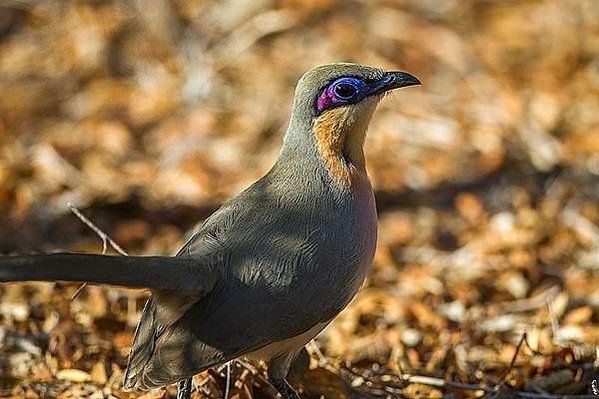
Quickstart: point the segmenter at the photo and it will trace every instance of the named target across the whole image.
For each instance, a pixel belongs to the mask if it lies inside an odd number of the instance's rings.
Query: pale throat
[[[354,175],[358,174],[366,177],[365,159],[363,147],[367,129],[373,112],[377,102],[373,99],[364,101],[359,104],[336,108],[326,111],[316,119],[314,126],[314,133],[319,154],[332,177],[340,183],[346,186],[351,186]]]

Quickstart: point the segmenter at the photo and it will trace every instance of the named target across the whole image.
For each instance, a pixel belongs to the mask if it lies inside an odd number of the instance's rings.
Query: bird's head
[[[351,166],[364,169],[364,161],[362,148],[366,131],[373,112],[381,98],[390,91],[398,88],[421,84],[417,78],[405,72],[383,70],[356,64],[344,63],[317,66],[305,73],[296,86],[291,122],[286,139],[286,145],[299,143],[316,146],[319,155],[333,175],[342,181],[347,181],[348,176],[347,169]]]

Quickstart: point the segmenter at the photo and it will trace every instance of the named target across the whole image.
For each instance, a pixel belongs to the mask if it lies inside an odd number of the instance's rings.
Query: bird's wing
[[[312,279],[294,279],[294,270],[301,268],[313,268],[318,260],[316,254],[321,239],[319,230],[304,231],[291,217],[304,217],[306,212],[282,213],[264,209],[264,202],[254,198],[244,201],[234,202],[226,206],[203,225],[181,250],[180,255],[204,256],[205,248],[211,248],[222,257],[219,263],[229,270],[223,282],[224,289],[215,290],[189,308],[181,318],[163,330],[160,336],[154,337],[152,353],[136,381],[138,387],[149,389],[176,382],[209,368],[263,347],[277,340],[302,334],[319,322],[319,316],[303,308],[303,304],[296,301],[297,292],[288,298],[279,284],[286,284],[285,279],[293,279],[296,291],[311,291],[308,287],[301,287],[313,283]]]
[[[154,298],[155,303],[148,305],[142,326],[146,319],[154,335],[147,334],[145,326],[140,328],[136,344],[144,354],[143,366],[126,383],[128,388],[150,389],[179,381],[209,368],[262,348],[276,341],[301,335],[323,321],[323,312],[315,311],[325,296],[330,297],[327,283],[316,283],[314,278],[321,263],[337,262],[336,258],[328,258],[330,242],[338,242],[337,237],[328,237],[322,226],[332,223],[344,223],[334,217],[335,200],[325,197],[319,198],[319,207],[307,206],[308,201],[314,201],[313,196],[300,197],[287,187],[272,187],[262,180],[226,204],[211,216],[192,236],[177,255],[208,259],[221,273],[222,277],[216,287],[202,298],[194,298],[194,305],[176,313],[181,318],[165,327],[157,320],[161,318],[160,297]],[[321,277],[327,281],[333,280],[335,267],[330,267]],[[151,337],[151,343],[142,344],[141,337]],[[137,364],[132,354],[131,364]]]
[[[202,255],[204,257],[208,254],[214,255],[227,249],[222,245],[226,243],[226,236],[233,229],[235,224],[245,216],[251,204],[243,207],[243,200],[239,199],[248,195],[244,192],[239,196],[227,202],[198,226],[193,231],[189,238],[177,253],[176,256],[181,257]]]
[[[173,379],[172,372],[162,371],[158,373],[160,378],[148,376],[147,368],[148,363],[152,363],[158,340],[164,340],[163,335],[168,333],[172,326],[185,316],[193,306],[207,297],[213,287],[206,286],[204,291],[194,293],[194,295],[173,295],[169,293],[156,292],[147,302],[145,306],[135,334],[134,343],[130,354],[123,388],[127,389],[159,387],[170,382],[177,382],[177,378]],[[188,240],[177,253],[176,258],[187,258],[202,259],[203,267],[196,270],[200,275],[205,271],[214,276],[222,276],[227,266],[227,248],[222,245],[222,236],[240,216],[243,211],[232,202],[225,204],[198,227],[194,231]],[[185,347],[177,339],[171,339],[168,346],[173,352],[174,358],[182,357]],[[169,382],[162,383],[165,376],[169,376]],[[195,321],[201,324],[201,319]]]

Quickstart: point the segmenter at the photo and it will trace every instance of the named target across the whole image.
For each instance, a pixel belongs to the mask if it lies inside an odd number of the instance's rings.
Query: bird
[[[351,63],[335,63],[315,67],[305,72],[296,85],[290,119],[280,152],[273,166],[265,175],[234,198],[227,201],[192,232],[189,239],[174,256],[120,256],[73,253],[1,256],[0,261],[0,282],[31,281],[72,281],[150,289],[151,295],[143,309],[129,356],[123,388],[145,390],[178,383],[178,398],[189,398],[193,375],[238,358],[262,361],[267,365],[268,380],[284,399],[300,399],[299,393],[286,380],[290,366],[302,349],[346,307],[361,287],[374,256],[377,238],[377,214],[374,195],[367,172],[363,146],[370,121],[377,104],[391,90],[422,84],[415,76],[403,71],[392,71]]]

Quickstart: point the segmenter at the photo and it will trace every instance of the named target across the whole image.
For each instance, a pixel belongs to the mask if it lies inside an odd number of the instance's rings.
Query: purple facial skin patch
[[[355,101],[364,97],[366,85],[362,80],[356,78],[344,77],[336,80],[329,85],[322,91],[317,100],[316,106],[318,113],[335,106],[354,102]]]

